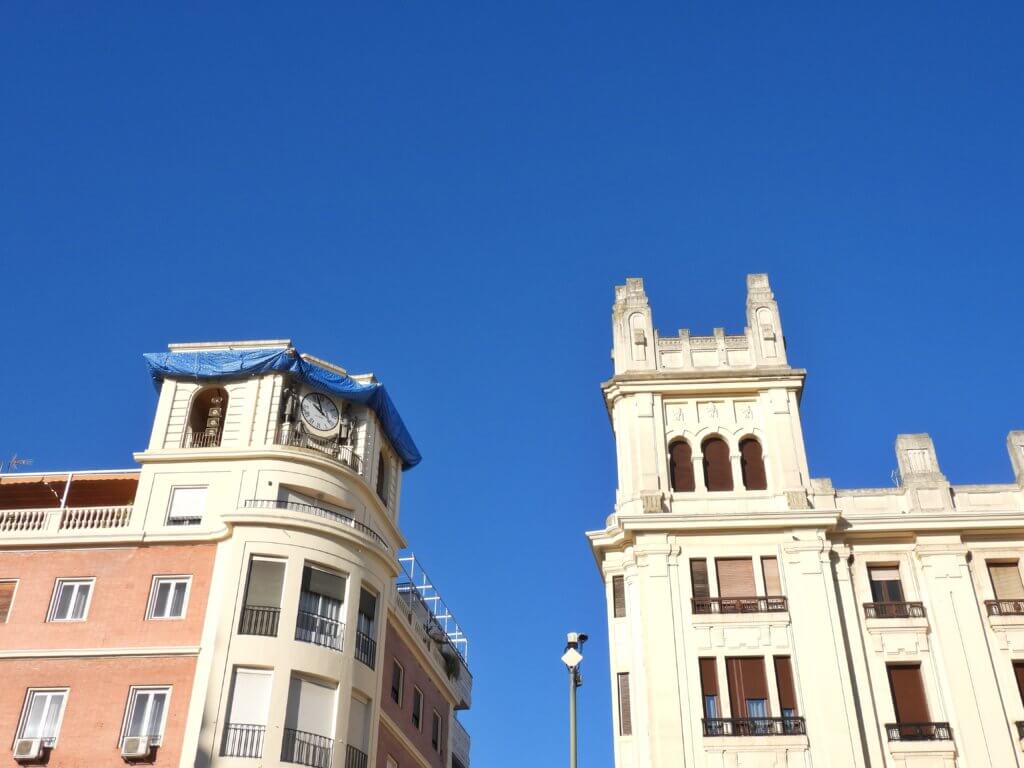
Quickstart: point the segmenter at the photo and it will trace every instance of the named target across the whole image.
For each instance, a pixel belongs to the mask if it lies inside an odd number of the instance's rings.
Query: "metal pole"
[[[577,722],[576,705],[577,671],[575,667],[569,667],[569,707],[570,729],[570,755],[569,768],[577,768]]]

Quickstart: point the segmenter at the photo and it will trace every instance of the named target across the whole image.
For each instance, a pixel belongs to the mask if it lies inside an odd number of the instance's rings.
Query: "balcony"
[[[765,613],[783,613],[788,611],[788,602],[786,597],[778,596],[766,597],[692,598],[692,609],[694,614],[742,614]]]
[[[182,447],[187,448],[204,448],[219,447],[221,443],[221,432],[210,433],[205,431],[194,432],[188,429],[183,436]]]
[[[264,725],[244,724],[228,724],[225,728],[221,755],[227,757],[261,758],[263,753],[263,746],[266,728]]]
[[[244,635],[254,635],[272,637],[277,636],[280,611],[279,607],[248,605],[243,607],[238,633]]]
[[[359,474],[363,474],[362,458],[356,453],[352,446],[338,443],[336,439],[318,437],[305,432],[301,432],[286,424],[279,427],[275,437],[275,444],[295,448],[325,456],[337,462]]]
[[[131,522],[132,512],[132,505],[81,507],[5,510],[0,512],[0,532],[20,533],[40,535],[59,535],[66,532],[73,534],[128,528]]]
[[[375,668],[376,648],[376,641],[369,635],[361,631],[357,631],[356,640],[355,659],[368,666],[371,670]]]
[[[714,737],[789,736],[806,735],[806,727],[804,717],[792,717],[734,718],[703,718],[703,728],[705,736]]]
[[[328,519],[359,531],[372,539],[385,549],[391,549],[386,541],[373,529],[349,516],[308,504],[280,500],[264,499],[252,499],[246,501],[244,506],[248,508],[263,509],[283,509],[305,513]]]
[[[350,744],[346,746],[345,768],[367,768],[368,764],[368,755],[361,750]]]
[[[303,610],[299,610],[297,616],[295,639],[303,642],[307,642],[340,651],[343,645],[344,623],[313,612]]]
[[[908,723],[886,724],[887,737],[890,742],[903,741],[946,741],[952,739],[951,730],[948,722],[930,722],[926,723]]]
[[[865,619],[901,619],[926,618],[925,610],[922,602],[877,602],[873,603],[864,603]]]
[[[283,735],[281,761],[307,766],[311,768],[331,768],[333,745],[333,739],[320,735],[294,729],[284,728]]]
[[[1024,600],[986,600],[985,603],[988,616],[1020,616],[1024,615]]]

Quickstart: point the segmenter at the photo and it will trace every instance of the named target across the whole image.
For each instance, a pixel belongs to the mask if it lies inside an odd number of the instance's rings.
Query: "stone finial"
[[[769,366],[788,366],[778,305],[774,297],[767,274],[761,273],[747,274],[747,319],[748,329],[758,364]]]
[[[657,368],[657,346],[651,311],[641,278],[627,278],[625,285],[616,286],[612,315],[613,333],[613,351],[614,369],[616,374],[632,371],[649,371]]]
[[[645,307],[650,306],[644,288],[644,282],[642,278],[627,278],[625,284],[615,287],[615,309],[619,311],[625,311],[626,308],[633,307]]]
[[[1024,488],[1024,431],[1017,430],[1008,433],[1007,442],[1007,446],[1017,483]]]
[[[902,434],[897,436],[895,446],[899,470],[904,486],[909,482],[920,481],[931,483],[947,483],[946,479],[941,472],[933,442],[927,432],[917,434]]]

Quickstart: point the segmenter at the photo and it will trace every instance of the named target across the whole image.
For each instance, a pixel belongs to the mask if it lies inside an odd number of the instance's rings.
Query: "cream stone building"
[[[602,529],[588,533],[606,587],[613,696],[614,748],[616,768],[1004,768],[1023,765],[1024,595],[1020,564],[1024,548],[1024,432],[1010,432],[1007,443],[1016,483],[952,486],[943,474],[930,437],[900,434],[895,443],[898,476],[892,488],[835,489],[828,478],[809,478],[799,407],[806,371],[789,365],[778,306],[765,274],[749,275],[744,333],[662,337],[656,331],[641,279],[617,287],[612,317],[614,375],[602,385],[617,445],[618,486],[614,510]]]

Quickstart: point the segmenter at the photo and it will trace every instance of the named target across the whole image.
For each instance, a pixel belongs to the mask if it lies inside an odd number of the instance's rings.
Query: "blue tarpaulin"
[[[144,356],[154,382],[158,388],[165,377],[185,377],[198,380],[242,378],[268,372],[288,373],[312,387],[335,394],[343,399],[367,405],[377,414],[387,435],[402,461],[405,470],[418,464],[422,458],[411,436],[383,385],[378,383],[365,384],[302,359],[295,350],[278,347],[230,350],[204,350],[184,352],[149,353]]]

